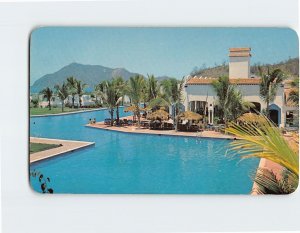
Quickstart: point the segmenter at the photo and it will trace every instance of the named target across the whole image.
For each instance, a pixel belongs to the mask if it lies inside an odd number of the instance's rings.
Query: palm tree
[[[250,110],[251,107],[254,107],[254,104],[244,100],[243,99],[241,91],[237,89],[234,85],[229,85],[227,90],[227,94],[226,94],[223,108],[225,124],[229,121],[231,121],[235,120],[244,113]]]
[[[287,184],[285,179],[287,179],[291,190],[295,189],[297,186],[299,178],[299,168],[298,143],[292,143],[291,138],[288,142],[283,136],[280,131],[266,116],[260,115],[261,120],[254,122],[248,122],[241,124],[231,122],[225,131],[232,134],[243,140],[235,140],[230,143],[229,151],[236,155],[236,152],[244,158],[250,158],[254,157],[267,159],[276,163],[284,167],[282,174],[282,178],[279,183],[270,172],[260,171],[259,170],[254,180],[259,186],[262,193],[269,192],[280,192]],[[281,183],[285,181],[285,184]]]
[[[130,78],[128,82],[128,86],[126,91],[131,100],[132,104],[134,105],[136,109],[136,113],[138,120],[138,127],[140,127],[140,116],[141,118],[140,109],[140,105],[143,98],[143,91],[145,87],[145,81],[144,77],[140,75],[136,75],[136,76]]]
[[[183,93],[182,95],[184,82],[184,76],[181,81],[178,80],[174,78],[168,79],[163,81],[162,84],[162,85],[164,92],[168,99],[168,101],[175,109],[174,115],[175,123],[175,129],[177,132],[178,122],[179,118],[176,116],[180,114],[180,105],[183,101]]]
[[[227,96],[228,94],[228,90],[230,85],[228,76],[222,76],[218,78],[218,80],[213,82],[212,85],[218,97],[218,105],[217,103],[219,110],[219,117],[222,119],[224,119],[226,110],[225,105],[226,99],[228,100]]]
[[[37,108],[39,104],[39,98],[37,97],[33,97],[35,98],[32,98],[31,102],[34,108]]]
[[[96,85],[95,84],[94,91],[96,98],[96,102],[98,102],[97,96],[100,95],[100,100],[99,100],[101,104],[102,99],[101,101],[101,92],[103,92],[104,88],[104,82],[100,82],[100,83]]]
[[[53,91],[48,87],[44,89],[41,91],[41,93],[43,96],[43,98],[46,98],[48,102],[48,106],[50,111],[51,109],[51,100],[53,96]]]
[[[119,125],[119,118],[120,120],[119,111],[119,105],[123,100],[125,93],[125,82],[123,78],[121,77],[116,77],[112,79],[112,82],[114,86],[115,90],[115,94],[116,110],[116,124]]]
[[[153,99],[157,98],[159,96],[160,92],[160,86],[157,79],[156,79],[154,75],[148,75],[148,78],[146,82],[147,92],[147,101],[149,102]]]
[[[98,86],[102,89],[101,91],[100,88],[98,93],[101,95],[101,98],[104,103],[108,109],[109,112],[111,117],[111,126],[113,126],[114,118],[114,111],[115,107],[119,104],[122,99],[121,97],[117,100],[116,101],[117,91],[118,91],[112,81],[104,81]]]
[[[72,77],[67,78],[67,86],[72,97],[72,108],[74,108],[75,97],[76,93],[76,85],[77,81],[76,78],[75,78],[71,76]]]
[[[236,86],[229,83],[229,78],[226,76],[222,76],[216,81],[212,82],[213,87],[216,92],[218,97],[218,101],[217,105],[220,111],[220,118],[224,120],[225,125],[226,125],[228,121],[236,120],[236,119],[244,113],[250,110],[250,107],[254,107],[255,106],[251,103],[243,100],[243,99],[241,91],[236,88]]]
[[[64,101],[67,97],[68,99],[69,91],[67,84],[64,81],[63,83],[60,87],[60,85],[55,85],[55,87],[57,94],[61,101],[62,107],[62,112],[64,112]]]
[[[80,109],[82,106],[82,102],[81,98],[84,93],[84,90],[87,86],[88,85],[84,83],[83,84],[81,80],[76,80],[75,86],[76,94],[78,95],[79,101],[79,105]]]
[[[261,77],[260,92],[260,96],[263,101],[265,101],[266,105],[267,105],[266,110],[267,115],[269,118],[269,106],[270,102],[274,101],[278,88],[282,83],[285,78],[284,74],[280,69],[276,69],[271,72],[270,71],[268,67],[267,74],[263,74],[262,69],[263,68],[259,67],[259,72]]]
[[[258,168],[256,174],[255,172],[252,176],[253,181],[256,183],[257,187],[255,190],[258,194],[288,194],[293,193],[296,189],[298,185],[298,180],[297,176],[296,176],[288,170],[284,168],[281,173],[279,178],[274,172],[264,168]]]

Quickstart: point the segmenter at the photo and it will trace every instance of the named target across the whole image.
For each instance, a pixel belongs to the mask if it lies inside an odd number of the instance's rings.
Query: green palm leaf
[[[261,115],[262,121],[254,123],[248,122],[240,125],[233,122],[229,123],[229,126],[226,130],[226,132],[230,133],[243,140],[236,140],[230,143],[230,148],[229,152],[234,153],[239,153],[244,158],[254,157],[263,158],[270,160],[281,165],[287,169],[292,172],[297,176],[299,176],[299,157],[297,151],[294,150],[283,137],[279,129],[265,116]]]

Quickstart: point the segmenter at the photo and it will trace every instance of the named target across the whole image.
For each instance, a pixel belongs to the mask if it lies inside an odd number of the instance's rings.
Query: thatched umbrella
[[[203,117],[203,116],[197,113],[190,111],[186,111],[182,113],[181,112],[178,116],[178,119],[185,120],[194,120],[198,121],[204,118]]]
[[[246,113],[244,114],[237,119],[238,121],[242,122],[257,123],[264,121],[266,120],[261,116],[257,114],[253,113]]]
[[[124,109],[124,112],[132,112],[136,113],[137,111],[137,107],[135,105],[131,105],[133,106],[130,106]],[[144,108],[140,107],[139,110],[140,112],[145,111],[143,112],[148,111],[150,110],[150,109],[146,107],[147,108]]]
[[[147,119],[152,120],[168,120],[169,118],[169,113],[161,109],[159,110],[158,110],[154,112],[150,113],[147,115]]]

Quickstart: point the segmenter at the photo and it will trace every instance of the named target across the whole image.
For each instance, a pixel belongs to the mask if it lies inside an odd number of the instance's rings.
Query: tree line
[[[79,97],[79,103],[80,109],[82,106],[82,102],[81,98],[82,96],[85,92],[84,90],[87,86],[88,85],[84,83],[83,84],[81,80],[77,80],[77,79],[73,77],[69,77],[60,85],[58,84],[54,86],[54,91],[49,87],[44,88],[44,89],[39,93],[43,95],[43,98],[47,99],[48,103],[48,107],[50,111],[51,109],[51,101],[55,93],[58,96],[61,101],[62,107],[62,113],[64,110],[64,105],[65,105],[64,101],[71,95],[72,99],[72,103],[71,107],[74,108],[75,104],[75,96],[78,95]]]
[[[183,101],[183,92],[184,78],[181,80],[171,78],[160,81],[153,75],[147,75],[147,77],[140,75],[136,75],[126,80],[122,77],[115,77],[110,80],[106,80],[101,82],[94,87],[93,95],[96,95],[96,102],[98,102],[97,97],[100,97],[100,102],[107,107],[111,117],[111,123],[113,123],[114,115],[116,113],[116,120],[118,125],[120,119],[119,112],[119,106],[123,105],[125,95],[129,98],[130,102],[136,109],[134,113],[137,117],[139,126],[141,115],[141,106],[143,103],[143,109],[147,107],[153,110],[169,106],[174,106],[175,110],[175,116],[179,114],[180,109],[180,105]],[[244,100],[241,91],[234,85],[230,83],[228,76],[222,76],[212,83],[218,99],[215,105],[217,105],[219,118],[226,122],[236,120],[239,116],[253,108],[253,104]],[[74,108],[75,96],[78,95],[79,99],[79,108],[83,107],[81,98],[85,91],[87,84],[73,77],[69,77],[60,85],[54,85],[54,91],[48,87],[44,89],[40,92],[48,102],[48,106],[51,111],[51,100],[54,94],[58,96],[62,104],[62,111],[64,111],[64,100],[71,95],[72,101],[71,107]],[[261,98],[266,104],[265,114],[269,116],[269,104],[274,101],[278,88],[282,84],[286,77],[284,73],[279,68],[272,71],[268,70],[265,72],[259,68],[261,80],[259,94]],[[299,86],[298,79],[291,82],[292,89],[287,100],[299,105]]]

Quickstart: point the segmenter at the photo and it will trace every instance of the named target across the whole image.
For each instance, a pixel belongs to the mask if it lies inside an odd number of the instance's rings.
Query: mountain
[[[95,85],[102,81],[111,79],[113,77],[122,76],[126,81],[132,76],[137,75],[137,73],[133,73],[123,68],[114,68],[116,69],[106,67],[99,65],[85,65],[76,63],[72,63],[66,66],[54,73],[45,75],[40,78],[34,82],[30,89],[30,93],[36,93],[47,87],[53,87],[57,84],[62,84],[68,77],[72,76],[80,80],[84,83],[88,84],[88,91],[93,90]]]
[[[267,68],[270,68],[270,70],[273,70],[277,68],[281,69],[282,71],[292,77],[299,77],[299,58],[292,58],[285,61],[283,61],[279,63],[275,64],[256,64],[252,65],[250,69],[252,74],[259,75],[258,65],[262,67],[263,72],[267,72]],[[210,68],[203,68],[192,72],[191,75],[197,75],[205,77],[213,77],[228,76],[229,71],[229,67],[227,63],[222,65]]]

